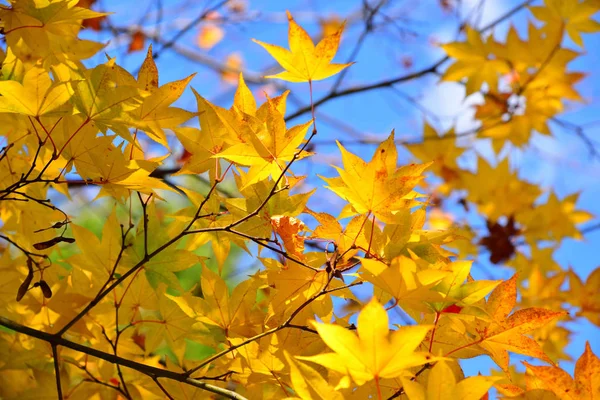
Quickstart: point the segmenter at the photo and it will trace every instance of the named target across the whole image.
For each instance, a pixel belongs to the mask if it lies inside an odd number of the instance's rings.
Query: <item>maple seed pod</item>
[[[46,280],[41,280],[39,283],[39,285],[45,298],[51,298],[52,296],[52,292],[49,286],[45,281]]]
[[[61,242],[64,242],[71,243],[75,242],[75,239],[71,238],[67,238],[60,236],[61,237],[56,237],[47,241],[36,243],[32,246],[37,250],[41,250],[49,248]]]
[[[27,262],[28,269],[28,273],[25,279],[19,287],[16,298],[16,301],[19,302],[24,296],[28,290],[30,285],[33,278],[33,270],[32,263],[31,259],[28,259]]]

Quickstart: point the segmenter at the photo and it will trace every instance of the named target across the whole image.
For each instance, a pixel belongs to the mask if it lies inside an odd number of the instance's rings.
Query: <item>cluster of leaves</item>
[[[563,350],[569,333],[560,322],[572,318],[562,309],[565,302],[579,309],[579,315],[598,325],[598,269],[585,284],[572,272],[562,271],[551,259],[552,248],[538,249],[537,242],[581,237],[576,225],[589,219],[591,215],[575,209],[576,195],[560,200],[552,194],[540,205],[541,190],[518,177],[505,160],[494,168],[481,159],[476,173],[461,169],[455,160],[463,151],[452,138],[410,146],[410,151],[424,163],[399,166],[394,133],[378,147],[369,163],[339,145],[343,164],[335,177],[323,177],[327,188],[348,203],[337,217],[305,206],[314,191],[304,192],[291,167],[299,160],[311,156],[308,145],[317,132],[314,109],[312,120],[288,128],[284,119],[288,91],[259,105],[241,75],[231,108],[215,106],[196,91],[197,111],[172,107],[194,76],[161,85],[151,46],[136,78],[111,59],[90,69],[81,62],[101,49],[102,45],[77,38],[82,21],[105,16],[67,1],[18,0],[0,9],[6,43],[0,79],[0,117],[5,144],[0,155],[0,271],[0,352],[0,388],[3,398],[34,398],[40,393],[61,398],[206,398],[208,393],[234,399],[317,398],[434,398],[481,399],[493,385],[505,396],[519,398],[591,398],[599,395],[600,360],[587,348],[577,363],[574,380],[555,363],[569,358]],[[565,69],[578,53],[561,47],[565,33],[581,46],[580,33],[599,30],[590,17],[598,8],[593,1],[549,1],[531,9],[542,25],[532,23],[525,41],[511,28],[504,44],[467,27],[467,41],[442,46],[454,60],[441,79],[464,81],[468,93],[483,92],[485,102],[478,107],[481,137],[492,137],[497,150],[507,144],[524,145],[533,130],[548,134],[547,121],[562,110],[564,100],[581,100],[572,85],[582,77]],[[496,263],[513,258],[515,236],[531,247],[531,259],[520,253],[509,264],[520,272],[506,281],[472,279],[472,261],[463,260],[479,254],[466,230],[426,230],[426,210],[431,200],[415,189],[423,183],[426,169],[442,180],[438,193],[465,192],[464,204],[471,204],[488,220],[489,236],[480,240]],[[333,64],[344,25],[316,45],[289,14],[289,50],[258,41],[285,70],[272,78],[309,83],[334,75],[352,64]],[[212,185],[206,194],[159,179],[157,172],[168,156],[149,158],[139,140],[143,134],[169,151],[176,137],[188,154],[178,174],[207,174]],[[58,197],[73,200],[71,186],[98,185],[98,196],[112,199],[100,238],[55,204]],[[220,272],[234,244],[262,263],[255,273],[230,290]],[[502,371],[499,375],[464,377],[458,360],[488,355]],[[508,351],[550,363],[544,367],[525,363],[526,375],[511,368]],[[186,206],[173,212],[161,206],[168,191],[187,200]],[[202,265],[194,287],[184,287],[176,273]],[[220,267],[213,271],[196,249],[209,242]],[[232,176],[239,195],[228,198],[219,189],[222,180]],[[408,323],[390,328],[389,311],[405,313]],[[364,303],[351,288],[362,285],[372,291]],[[179,125],[197,116],[200,128]],[[559,291],[568,277],[572,291]],[[318,224],[311,230],[303,221],[310,219]]]

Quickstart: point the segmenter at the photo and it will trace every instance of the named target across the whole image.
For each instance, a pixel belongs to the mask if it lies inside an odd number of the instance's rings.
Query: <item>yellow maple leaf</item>
[[[247,130],[246,142],[234,144],[214,157],[227,159],[237,164],[250,167],[247,176],[248,180],[245,187],[271,176],[277,180],[285,167],[285,163],[292,160],[298,151],[298,148],[302,142],[312,121],[287,129],[284,118],[275,104],[269,100],[269,106],[264,122],[257,118],[254,122],[250,121],[251,128]],[[297,158],[305,157],[310,154],[304,150]],[[247,120],[253,120],[251,116],[247,114]]]
[[[565,29],[570,38],[578,45],[583,47],[583,41],[580,34],[600,31],[600,23],[590,18],[600,10],[600,3],[594,0],[578,1],[550,0],[544,0],[544,6],[535,6],[529,7],[530,10],[537,19],[546,23],[545,29],[549,30],[550,32],[558,30]]]
[[[576,204],[579,197],[579,193],[574,193],[559,200],[555,193],[550,193],[546,203],[524,211],[517,216],[517,221],[527,228],[522,232],[528,242],[533,243],[538,240],[552,240],[559,241],[566,237],[571,237],[577,239],[582,239],[583,237],[576,225],[587,222],[593,218],[593,214],[583,210],[576,209]]]
[[[447,363],[443,361],[438,361],[433,368],[428,377],[426,386],[410,379],[402,378],[403,388],[410,400],[432,400],[441,398],[467,400],[481,400],[495,382],[503,378],[500,377],[482,376],[474,376],[461,380],[457,382],[455,374]]]
[[[549,363],[553,364],[552,360],[547,356],[536,341],[525,335],[530,332],[545,325],[551,320],[565,315],[565,312],[560,312],[535,307],[518,310],[510,314],[516,303],[516,285],[517,279],[516,275],[510,279],[501,283],[491,294],[485,304],[484,308],[490,319],[475,327],[476,340],[459,347],[454,346],[455,350],[450,351],[447,355],[455,354],[460,349],[476,345],[489,354],[493,361],[505,371],[508,371],[509,361],[508,351],[541,359]]]
[[[388,315],[384,308],[374,297],[363,309],[359,315],[357,327],[358,335],[339,325],[311,322],[325,343],[332,349],[335,353],[325,353],[307,357],[297,357],[297,358],[314,362],[341,373],[349,374],[356,383],[360,385],[370,380],[384,378],[392,378],[405,375],[410,376],[409,368],[426,364],[434,359],[430,354],[414,350],[420,345],[431,326],[425,325],[403,327],[396,331],[390,332]]]
[[[448,81],[459,81],[467,77],[466,88],[466,94],[469,95],[479,90],[484,82],[486,83],[493,89],[497,87],[499,75],[511,72],[507,62],[498,58],[497,55],[502,49],[501,45],[494,40],[493,35],[491,35],[484,41],[479,32],[467,26],[466,33],[467,37],[465,42],[454,42],[442,45],[442,47],[449,56],[456,59],[455,63],[450,66],[445,72],[442,79]]]
[[[34,59],[67,60],[71,61],[89,58],[106,45],[78,38],[77,35],[80,29],[82,20],[106,16],[109,13],[101,13],[77,6],[78,2],[67,0],[48,1],[20,0],[11,3],[10,7],[4,5],[0,10],[0,17],[2,21],[8,47],[12,48],[20,58],[30,57]]]
[[[600,268],[596,268],[588,277],[584,285],[582,281],[573,271],[569,271],[569,282],[570,286],[569,295],[566,297],[568,302],[580,308],[576,315],[585,317],[591,322],[597,326],[600,326],[600,296],[598,296],[600,289]]]
[[[237,350],[237,356],[230,366],[230,370],[235,372],[237,377],[249,379],[256,378],[261,375],[265,376],[275,376],[280,373],[286,367],[281,358],[276,355],[277,348],[274,335],[273,337],[262,338],[262,340],[248,343]],[[230,338],[229,341],[233,346],[239,345],[245,340],[242,338]]]
[[[600,398],[600,360],[592,351],[589,342],[586,342],[586,347],[584,352],[578,360],[575,366],[574,378],[561,368],[554,366],[534,366],[524,361],[523,363],[527,369],[536,379],[527,378],[527,389],[544,389],[553,392],[558,398],[566,400],[579,400],[596,399]]]
[[[315,46],[312,40],[306,31],[296,23],[289,12],[287,12],[289,22],[288,41],[289,39],[290,51],[279,46],[269,44],[253,39],[254,42],[260,45],[268,51],[285,70],[279,74],[266,76],[269,78],[277,78],[292,82],[303,82],[321,80],[329,77],[338,73],[354,63],[340,64],[331,63],[337,51],[341,35],[344,28],[343,24],[334,34],[327,36],[323,39]]]
[[[140,89],[153,93],[159,86],[159,78],[158,69],[154,61],[153,56],[152,45],[149,45],[146,57],[143,62],[138,73],[137,84]]]
[[[542,192],[539,187],[519,178],[517,172],[511,170],[508,159],[504,159],[495,166],[490,165],[484,158],[477,158],[477,175],[469,172],[461,173],[461,188],[468,189],[467,199],[477,205],[479,211],[493,221],[497,221],[500,217],[513,215],[533,208],[533,204]],[[509,202],[498,202],[499,198],[511,199]]]
[[[361,259],[361,275],[366,281],[371,282],[376,288],[374,292],[378,294],[380,290],[390,295],[402,306],[406,306],[423,311],[431,311],[424,302],[435,302],[444,300],[441,294],[435,291],[429,290],[447,276],[451,272],[434,269],[428,269],[420,270],[414,261],[404,256],[400,256],[393,259],[390,265],[384,263],[373,259]]]
[[[432,167],[432,172],[446,181],[448,187],[453,183],[451,182],[459,178],[457,160],[466,149],[456,146],[457,139],[451,139],[455,134],[453,130],[440,135],[429,123],[424,123],[423,137],[427,139],[419,143],[411,144],[406,147],[412,153],[414,157],[422,161],[435,161]],[[447,187],[440,188],[445,192],[449,191]],[[444,140],[436,140],[432,138],[442,138],[445,136]]]
[[[138,78],[136,86],[150,94],[145,96],[137,108],[135,108],[123,115],[123,119],[132,126],[148,133],[149,137],[168,148],[168,146],[165,134],[163,130],[165,127],[171,129],[179,125],[193,117],[195,113],[176,107],[171,107],[171,104],[179,98],[183,93],[188,84],[195,75],[195,73],[181,80],[170,82],[159,87],[159,76],[157,68],[152,55],[152,46],[149,46],[147,55],[138,74]]]
[[[267,277],[268,285],[275,290],[270,298],[266,324],[271,325],[279,323],[308,299],[320,292],[328,282],[328,277],[325,270],[313,271],[293,261],[288,261],[284,265],[273,259],[264,258],[260,259],[267,269]],[[332,309],[331,301],[323,296],[311,303],[307,309],[311,309],[310,319],[316,314],[322,317],[321,310],[328,314]],[[306,264],[313,266],[323,265],[325,261],[323,254],[313,252],[307,254]],[[331,287],[342,287],[341,281],[331,281]]]
[[[454,303],[459,302],[463,305],[469,305],[474,304],[482,299],[500,284],[500,281],[488,280],[469,280],[472,263],[472,261],[456,261],[451,263],[442,270],[450,272],[440,283],[433,288],[444,297],[444,302],[440,304],[433,304],[433,308],[439,311]]]
[[[312,400],[313,398],[327,400],[341,400],[344,398],[342,394],[334,390],[323,377],[321,374],[305,364],[296,362],[288,352],[284,349],[284,355],[290,367],[290,376],[292,385],[297,395],[303,400]]]
[[[96,279],[105,279],[109,278],[120,250],[121,239],[120,235],[119,222],[117,218],[115,208],[107,218],[106,218],[102,233],[102,240],[87,229],[75,224],[71,225],[74,237],[82,253],[74,255],[69,258],[69,262],[73,267],[84,269],[91,278],[92,275]]]
[[[47,71],[42,68],[36,66],[28,70],[24,75],[23,84],[18,82],[9,80],[0,82],[0,112],[18,113],[36,117],[46,114],[55,110],[67,102],[70,98],[73,92],[69,85],[63,82],[52,82]]]
[[[236,335],[251,336],[255,334],[264,317],[261,312],[254,310],[256,296],[257,282],[252,280],[247,280],[236,286],[230,295],[224,280],[219,275],[207,268],[203,268],[201,286],[204,298],[195,300],[199,303],[192,308],[202,310],[197,317],[198,321],[208,325],[216,326],[222,329],[228,337]]]
[[[361,237],[360,235],[363,230],[365,220],[365,216],[356,216],[343,228],[337,218],[329,214],[323,212],[317,213],[307,208],[306,212],[314,217],[320,225],[315,228],[310,238],[313,239],[321,239],[330,240],[334,242],[341,257],[337,262],[337,266],[342,267],[352,259],[359,249],[353,247]]]
[[[413,199],[419,195],[413,189],[424,178],[421,174],[432,163],[418,164],[411,164],[397,169],[397,152],[394,140],[393,130],[388,139],[381,143],[376,150],[372,160],[368,163],[357,156],[349,152],[338,142],[338,146],[342,154],[342,160],[344,168],[335,167],[341,177],[331,178],[320,177],[328,183],[326,187],[350,203],[356,212],[360,214],[371,213],[380,220],[387,223],[395,223],[394,215],[399,211],[417,205]]]
[[[145,334],[145,350],[146,354],[153,352],[165,341],[177,356],[179,363],[182,362],[185,349],[185,338],[190,339],[194,337],[197,332],[203,328],[201,325],[195,324],[194,318],[185,313],[175,300],[176,298],[165,293],[166,285],[161,285],[157,291],[158,305],[158,312],[147,316],[138,323]]]

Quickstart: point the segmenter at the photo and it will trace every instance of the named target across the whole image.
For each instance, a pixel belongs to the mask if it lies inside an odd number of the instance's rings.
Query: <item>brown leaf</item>
[[[486,221],[489,234],[480,240],[479,244],[487,248],[490,252],[490,262],[497,264],[508,260],[515,254],[515,247],[511,239],[515,236],[519,234],[519,229],[515,227],[513,215],[510,217],[504,226],[497,222]]]

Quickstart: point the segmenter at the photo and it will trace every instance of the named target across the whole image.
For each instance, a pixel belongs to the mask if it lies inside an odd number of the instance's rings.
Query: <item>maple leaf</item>
[[[236,335],[251,336],[257,333],[258,326],[262,313],[255,311],[254,306],[256,297],[257,281],[247,280],[235,287],[231,295],[223,279],[217,274],[207,268],[203,268],[201,283],[204,299],[197,299],[197,306],[193,309],[202,310],[198,315],[197,320],[208,325],[218,326],[229,337]]]
[[[276,233],[280,236],[284,243],[284,247],[288,253],[299,258],[300,260],[304,257],[302,253],[304,252],[304,236],[299,235],[299,232],[305,229],[305,226],[303,222],[293,217],[277,215],[271,217],[271,223]]]
[[[572,271],[569,271],[569,294],[566,299],[569,303],[581,308],[576,315],[584,317],[597,326],[600,326],[600,298],[597,294],[600,289],[600,268],[596,268],[588,277],[584,285],[580,277]]]
[[[341,257],[338,261],[337,266],[342,267],[351,262],[351,260],[358,251],[356,245],[358,241],[360,244],[361,238],[365,235],[363,229],[366,217],[364,216],[357,216],[353,218],[343,228],[338,220],[333,216],[324,212],[318,213],[306,208],[306,212],[314,217],[320,225],[315,228],[310,238],[313,239],[321,239],[330,240],[334,242]]]
[[[586,342],[585,350],[576,363],[575,367],[574,378],[561,368],[554,366],[534,366],[524,361],[523,362],[529,372],[536,378],[535,382],[528,381],[528,390],[533,389],[544,389],[553,392],[558,398],[566,400],[574,400],[595,399],[600,398],[600,359],[593,353],[589,342]]]
[[[195,322],[194,318],[185,313],[176,301],[174,296],[171,296],[165,293],[166,285],[161,285],[157,291],[158,306],[157,315],[153,317],[147,313],[144,315],[144,319],[138,322],[140,329],[145,335],[145,350],[146,354],[153,353],[164,340],[178,357],[178,360],[181,364],[185,348],[185,338],[190,339],[194,338],[196,332],[200,330],[201,326]]]
[[[142,319],[142,310],[158,310],[158,295],[156,290],[152,287],[144,274],[138,273],[129,279],[126,286],[118,289],[117,294],[121,301],[119,309],[119,324],[127,325]],[[174,301],[179,298],[173,298]]]
[[[363,309],[359,315],[357,331],[358,335],[341,326],[330,324],[313,322],[312,324],[323,340],[334,352],[296,358],[300,359],[315,362],[335,371],[350,375],[355,382],[359,385],[374,379],[399,377],[403,375],[410,376],[409,368],[426,364],[434,359],[430,354],[413,351],[420,345],[431,326],[423,325],[402,327],[398,330],[390,332],[387,313],[384,308],[374,297]]]
[[[162,180],[150,176],[151,172],[155,169],[166,156],[148,160],[129,160],[129,154],[125,154],[122,145],[118,147],[113,144],[114,136],[99,136],[91,138],[80,135],[72,142],[68,153],[73,159],[78,173],[81,177],[90,179],[101,184],[101,189],[97,197],[109,195],[118,199],[128,197],[131,189],[148,194],[155,193],[153,189],[160,189],[174,191],[174,189],[166,184]]]
[[[461,188],[465,188],[468,192],[467,199],[471,202],[476,204],[479,211],[491,220],[496,221],[504,216],[516,215],[520,216],[522,212],[531,210],[536,200],[542,192],[539,187],[519,178],[517,172],[511,170],[508,159],[504,159],[497,166],[492,166],[484,158],[478,158],[477,167],[477,174],[466,172],[461,174]],[[505,202],[499,202],[499,198],[511,199]],[[522,223],[518,216],[515,221]]]
[[[535,18],[546,23],[544,29],[552,31],[565,29],[570,38],[578,45],[583,47],[583,42],[580,33],[591,33],[600,31],[600,23],[590,18],[600,10],[600,4],[592,0],[578,1],[544,0],[544,6],[530,6],[529,8]]]
[[[524,335],[543,326],[554,319],[566,315],[566,313],[539,308],[530,308],[518,310],[510,314],[516,303],[516,288],[517,276],[513,277],[507,281],[502,282],[491,294],[485,304],[484,308],[490,319],[488,321],[484,320],[479,324],[475,325],[476,336],[477,340],[468,342],[461,346],[453,345],[453,349],[447,355],[455,353],[460,349],[475,345],[490,355],[493,361],[504,371],[508,371],[509,358],[508,351],[517,353],[541,359],[553,365],[553,361],[543,352],[538,342]]]
[[[23,79],[23,84],[11,80],[0,81],[0,112],[18,113],[37,117],[52,112],[67,102],[70,98],[73,92],[69,85],[64,82],[52,82],[46,70],[36,66],[27,70]]]
[[[441,135],[429,124],[425,122],[423,132],[423,136],[424,140],[420,143],[407,145],[407,148],[416,158],[422,161],[434,161],[432,167],[432,172],[436,175],[441,177],[447,182],[450,187],[452,182],[459,178],[457,160],[461,156],[465,149],[456,146],[458,140],[435,140],[431,138],[445,138],[449,138],[456,134],[452,130]],[[447,188],[437,188],[443,192],[447,192]]]
[[[509,73],[510,69],[507,62],[497,58],[497,54],[501,51],[501,45],[495,41],[493,35],[488,36],[484,43],[481,37],[481,34],[472,28],[467,26],[466,31],[466,42],[452,42],[441,46],[450,57],[457,59],[444,73],[442,79],[450,81],[459,81],[467,77],[466,88],[466,94],[469,95],[479,90],[484,82],[492,88],[496,88],[498,83],[498,79],[500,75]]]
[[[447,308],[451,304],[459,302],[463,305],[471,305],[477,303],[490,293],[495,288],[500,284],[500,281],[488,280],[474,280],[470,278],[470,274],[472,263],[471,261],[455,261],[441,269],[449,272],[433,289],[443,295],[444,299],[443,303],[439,304],[433,304],[434,310],[441,311]]]
[[[273,229],[271,217],[279,215],[294,217],[298,216],[304,209],[309,198],[314,192],[314,190],[304,193],[298,193],[291,195],[288,190],[280,191],[269,198],[274,182],[270,180],[265,180],[252,184],[248,184],[249,177],[240,170],[240,175],[235,175],[236,182],[244,198],[231,198],[226,200],[226,207],[235,218],[242,218],[259,207],[264,201],[268,200],[266,204],[257,216],[239,225],[238,229],[246,233],[254,235],[258,237],[267,237],[271,235]],[[301,180],[301,179],[289,178],[288,183],[291,188]]]
[[[490,252],[490,262],[497,264],[509,260],[515,254],[515,245],[513,244],[511,239],[519,234],[519,229],[514,226],[514,217],[510,216],[508,220],[504,226],[497,221],[493,223],[486,219],[486,225],[488,229],[489,233],[479,241],[479,244],[487,248]]]
[[[514,70],[510,74],[509,82],[512,88],[512,92],[524,94],[528,97],[527,90],[523,91],[524,86],[557,98],[564,98],[581,102],[581,97],[572,85],[583,76],[580,72],[569,72],[566,66],[580,54],[572,49],[559,47],[562,40],[562,32],[548,32],[542,27],[536,27],[531,21],[528,25],[527,40],[522,40],[514,27],[511,27],[507,35],[504,57],[508,60]]]
[[[555,248],[551,247],[541,248],[535,245],[530,248],[531,256],[529,257],[521,252],[517,252],[515,257],[511,260],[506,265],[515,269],[518,273],[519,280],[528,279],[534,271],[538,274],[541,274],[544,278],[554,272],[561,272],[562,270],[561,266],[557,263],[554,257]]]
[[[131,125],[147,132],[152,139],[168,148],[168,146],[163,129],[167,128],[171,129],[179,125],[193,117],[196,114],[176,107],[169,106],[180,97],[190,81],[195,75],[195,73],[181,80],[170,82],[161,86],[158,85],[159,79],[158,71],[152,55],[152,46],[149,46],[147,55],[138,74],[137,86],[141,89],[150,92],[148,96],[144,97],[138,107],[129,111],[122,117]]]
[[[69,257],[69,263],[90,273],[99,279],[108,279],[113,269],[121,247],[121,232],[116,215],[116,210],[114,209],[106,220],[103,228],[101,241],[91,232],[85,228],[75,224],[71,226],[75,238],[79,248],[83,252]]]
[[[288,36],[290,51],[279,46],[269,44],[253,39],[254,42],[259,44],[269,52],[285,70],[279,74],[266,76],[268,78],[277,78],[292,82],[301,82],[321,80],[329,77],[338,73],[354,63],[340,64],[331,63],[337,51],[341,35],[344,28],[343,24],[334,34],[327,36],[323,39],[315,46],[312,40],[306,31],[296,23],[289,12],[287,12],[289,24]]]
[[[425,311],[430,311],[424,303],[425,302],[443,301],[443,296],[439,293],[430,289],[451,273],[448,271],[429,269],[420,270],[414,260],[401,256],[393,259],[390,266],[376,260],[366,259],[361,259],[361,274],[362,278],[371,283],[379,289],[389,294],[403,307],[408,307]]]
[[[74,92],[72,100],[75,107],[87,121],[93,121],[97,127],[105,131],[110,128],[129,142],[133,142],[129,130],[129,126],[117,118],[126,118],[126,110],[140,101],[140,91],[136,88],[132,87],[121,81],[117,84],[118,78],[122,76],[119,69],[115,68],[116,59],[112,58],[104,64],[98,65],[92,69],[77,71],[78,76],[73,77],[72,85]]]
[[[266,376],[273,376],[281,373],[285,366],[282,360],[277,356],[277,343],[275,337],[270,337],[249,343],[238,350],[238,355],[232,363],[230,369],[236,373],[240,378],[250,381],[262,380]],[[245,340],[241,338],[230,338],[231,345],[238,345]]]
[[[278,179],[285,167],[285,163],[291,161],[294,157],[301,158],[308,156],[308,152],[304,151],[297,155],[299,146],[302,142],[312,121],[287,129],[283,116],[277,108],[277,104],[273,103],[269,100],[266,118],[264,124],[259,120],[254,125],[255,129],[249,129],[246,141],[231,146],[216,156],[244,166],[249,166],[247,185],[253,184],[270,176],[274,179]]]
[[[234,141],[230,139],[232,135],[226,122],[228,122],[224,115],[227,110],[223,110],[212,104],[201,96],[192,88],[197,101],[198,115],[200,129],[189,127],[182,127],[174,129],[176,135],[191,156],[187,159],[178,174],[200,174],[210,170],[211,180],[220,174],[220,166],[218,161],[213,158],[226,148]]]
[[[402,378],[403,387],[406,394],[410,400],[417,400],[445,398],[451,399],[470,400],[479,400],[483,398],[496,381],[502,379],[501,377],[481,376],[474,376],[460,380],[458,383],[454,373],[446,361],[438,361],[429,373],[427,380],[427,385],[422,384],[406,378]]]
[[[5,6],[0,9],[0,18],[3,22],[3,27],[6,34],[7,44],[18,56],[23,58],[31,56],[36,59],[69,60],[78,60],[90,57],[98,52],[105,45],[91,41],[79,39],[77,34],[81,25],[81,20],[105,16],[109,13],[101,13],[77,6],[77,2],[66,0],[39,3],[34,0],[23,0],[12,3],[10,8]]]
[[[290,377],[295,393],[303,400],[312,400],[313,398],[325,400],[341,400],[344,398],[341,393],[334,390],[323,377],[322,375],[307,365],[297,362],[293,358],[288,352],[284,350],[285,357],[290,367]]]
[[[159,75],[157,67],[154,61],[153,56],[152,45],[149,45],[146,56],[138,73],[137,83],[139,88],[152,93],[159,88]]]
[[[411,164],[397,169],[397,152],[394,140],[393,130],[389,137],[378,146],[371,161],[367,163],[357,156],[349,152],[338,142],[338,146],[342,154],[342,160],[344,168],[335,167],[341,177],[331,178],[320,177],[329,185],[326,187],[350,203],[356,212],[360,214],[372,213],[380,220],[387,223],[394,223],[394,214],[403,209],[412,207],[419,203],[413,199],[419,195],[413,189],[424,178],[421,174],[432,163],[420,164]]]
[[[308,299],[320,292],[329,281],[327,274],[324,270],[314,271],[304,267],[297,263],[289,260],[284,265],[273,259],[266,258],[261,260],[267,269],[267,280],[269,287],[275,289],[270,298],[267,315],[267,322],[269,326],[279,323]],[[323,318],[332,311],[332,304],[329,298],[323,296],[310,303],[311,314],[306,315],[311,317],[316,314]],[[305,262],[313,267],[322,265],[325,261],[325,257],[319,253],[307,253]],[[331,288],[338,287],[343,284],[339,280],[330,282]]]
[[[525,211],[518,214],[518,222],[527,228],[523,230],[523,235],[528,242],[534,242],[538,240],[550,240],[559,241],[566,237],[572,237],[576,239],[582,239],[582,234],[575,225],[586,222],[593,218],[592,214],[586,211],[576,209],[576,204],[578,200],[580,193],[574,193],[559,200],[555,193],[551,193],[545,203]]]

